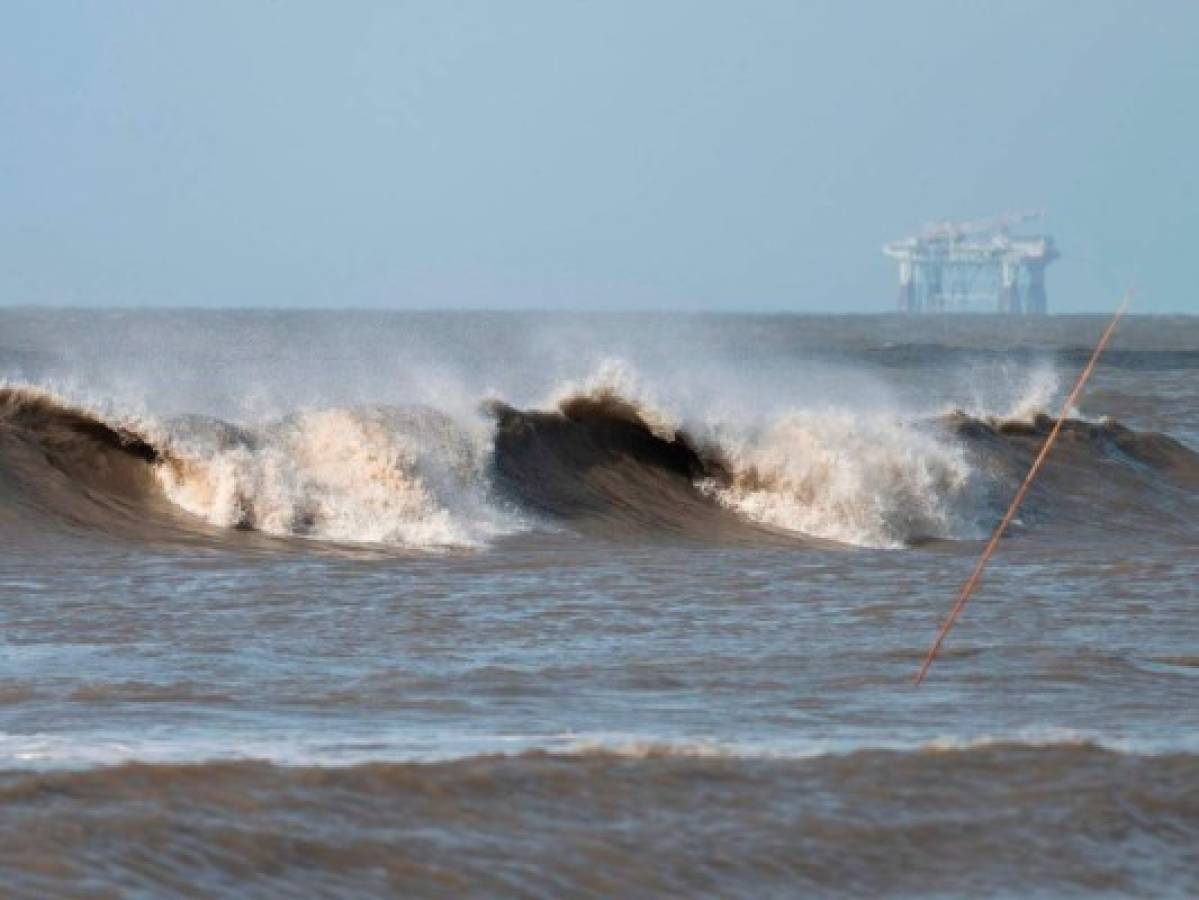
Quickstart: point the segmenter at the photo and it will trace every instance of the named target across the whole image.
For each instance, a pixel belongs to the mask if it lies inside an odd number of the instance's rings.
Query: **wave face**
[[[576,528],[615,536],[637,536],[649,531],[731,540],[769,537],[767,532],[721,508],[699,486],[714,479],[726,482],[730,474],[714,448],[701,448],[685,432],[652,427],[636,405],[612,393],[601,393],[566,397],[555,412],[523,412],[497,402],[488,407],[497,422],[494,467],[499,483],[513,501],[554,520],[565,521]]]
[[[1113,420],[1093,421],[1066,420],[1048,461],[1022,509],[1022,521],[1031,527],[1047,526],[1122,530],[1128,538],[1137,536],[1150,540],[1171,536],[1186,540],[1195,536],[1194,502],[1199,491],[1199,454],[1177,440],[1160,433],[1134,431]],[[944,418],[946,431],[969,448],[978,468],[992,476],[996,485],[1005,488],[1004,502],[1023,477],[1052,429],[1055,420],[1040,412],[1027,420],[978,419],[959,413]]]
[[[964,447],[951,445],[900,421],[832,414],[786,415],[764,428],[740,430],[706,427],[702,439],[669,424],[669,418],[603,388],[561,399],[555,412],[521,412],[499,403],[491,407],[497,419],[496,469],[516,500],[553,516],[613,532],[650,529],[731,539],[808,538],[862,546],[897,547],[927,539],[971,536],[976,530],[974,518],[980,503]]]
[[[664,752],[637,759],[601,752],[564,756],[541,753],[471,758],[438,764],[371,764],[341,769],[281,768],[253,761],[181,766],[126,765],[89,772],[0,775],[0,868],[8,874],[8,888],[48,896],[87,882],[134,893],[172,892],[362,895],[774,896],[791,894],[1053,896],[1095,892],[1125,896],[1192,895],[1199,887],[1195,850],[1199,843],[1199,758],[1187,754],[1145,758],[1084,746],[998,745],[965,751],[903,753],[876,751],[804,760],[677,756]]]
[[[30,511],[51,525],[88,526],[113,534],[153,539],[239,540],[239,534],[313,538],[330,542],[371,543],[422,549],[477,546],[516,525],[485,502],[484,452],[477,437],[431,410],[374,409],[303,412],[254,430],[198,415],[157,422],[113,420],[32,388],[0,389],[0,454],[5,480],[0,506],[13,518]]]
[[[0,389],[0,522],[7,522],[12,533],[24,532],[31,522],[37,527],[58,526],[75,529],[98,529],[149,538],[178,524],[177,509],[163,498],[155,477],[156,468],[166,461],[161,449],[134,428],[107,420],[98,414],[68,404],[54,396],[38,389]]]
[[[615,540],[678,537],[721,543],[823,541],[866,547],[899,548],[931,540],[975,539],[986,535],[1053,423],[1042,413],[1026,419],[987,419],[959,413],[919,420],[836,412],[785,412],[764,423],[735,427],[716,420],[681,425],[648,404],[603,385],[567,393],[548,411],[522,410],[495,400],[469,422],[426,407],[367,407],[303,411],[253,427],[196,415],[153,421],[108,417],[31,387],[0,390],[0,451],[3,455],[3,514],[15,521],[26,508],[65,525],[154,538],[184,535],[212,540],[234,533],[423,549],[484,546],[506,535],[547,528]],[[1069,421],[1027,506],[1023,524],[1045,528],[1122,524],[1142,534],[1193,534],[1192,504],[1199,486],[1199,455],[1166,435],[1133,431],[1114,422]]]

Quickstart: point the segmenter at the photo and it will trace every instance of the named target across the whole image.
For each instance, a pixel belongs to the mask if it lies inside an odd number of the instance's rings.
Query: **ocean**
[[[1125,319],[1033,490],[923,686],[911,684],[926,649],[1054,420],[1106,319],[499,312],[4,310],[0,323],[0,894],[16,896],[1196,896],[1199,878],[1199,318],[1135,316]]]

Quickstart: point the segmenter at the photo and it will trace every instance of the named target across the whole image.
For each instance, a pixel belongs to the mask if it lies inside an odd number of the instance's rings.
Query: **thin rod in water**
[[[1124,296],[1120,305],[1095,347],[1089,360],[1064,403],[1058,417],[1027,474],[977,562],[972,573],[963,586],[949,614],[941,626],[913,683],[918,686],[923,682],[944,641],[979,582],[985,567],[1047,458],[1069,412],[1075,405],[1098,360],[1131,302],[1134,292],[1130,289]]]

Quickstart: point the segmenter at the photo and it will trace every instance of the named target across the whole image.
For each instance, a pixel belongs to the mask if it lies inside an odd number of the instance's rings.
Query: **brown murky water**
[[[470,314],[7,311],[0,325],[0,882],[8,896],[297,895],[1192,895],[1199,890],[1199,320],[1139,318],[1129,320],[925,687],[909,684],[924,650],[1038,444],[1103,321],[1081,317],[1044,320]]]

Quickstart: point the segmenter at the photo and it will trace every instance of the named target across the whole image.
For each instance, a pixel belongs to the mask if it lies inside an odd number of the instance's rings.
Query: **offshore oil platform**
[[[981,220],[939,222],[927,224],[919,234],[884,245],[883,253],[899,262],[899,310],[914,314],[987,309],[1010,315],[1044,315],[1047,311],[1045,267],[1060,256],[1051,237],[1046,235],[1013,236],[1012,228],[1040,217],[1040,213],[1021,213]]]

